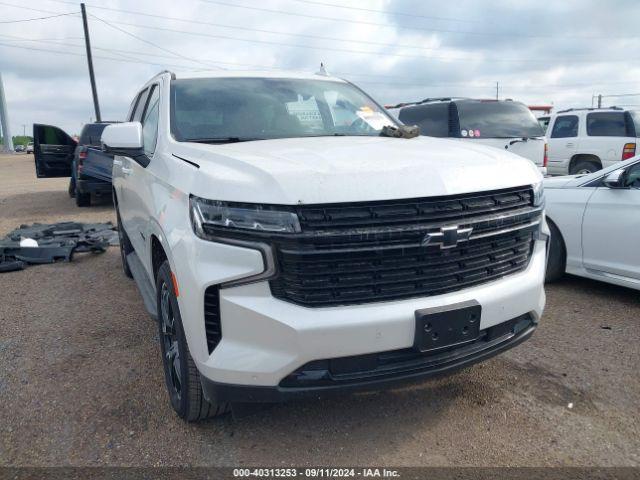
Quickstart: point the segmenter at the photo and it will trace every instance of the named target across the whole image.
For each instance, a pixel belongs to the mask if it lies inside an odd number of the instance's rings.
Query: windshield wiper
[[[234,143],[250,141],[262,140],[261,138],[239,137],[215,137],[211,138],[204,138],[186,139],[186,141],[191,142],[198,143],[215,144]]]
[[[513,144],[522,142],[526,142],[529,140],[543,140],[543,138],[538,136],[526,136],[515,139],[509,142],[509,145],[513,145]]]

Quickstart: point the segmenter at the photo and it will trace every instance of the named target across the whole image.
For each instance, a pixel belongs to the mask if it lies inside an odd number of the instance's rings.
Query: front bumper
[[[420,354],[409,349],[378,354],[343,358],[312,362],[302,367],[283,379],[278,386],[254,386],[219,383],[201,376],[205,397],[214,402],[281,402],[310,397],[322,397],[340,393],[379,390],[446,374],[485,360],[516,346],[529,338],[537,326],[530,314],[525,315],[482,331],[480,339],[469,345],[437,354]]]
[[[259,251],[197,240],[197,244],[181,244],[187,248],[178,255],[190,261],[175,264],[180,284],[180,308],[190,350],[207,390],[216,397],[219,389],[267,388],[273,391],[265,397],[280,397],[279,389],[283,379],[310,362],[406,349],[414,344],[415,310],[456,304],[475,300],[482,306],[481,331],[527,314],[535,325],[541,317],[545,301],[543,286],[545,269],[546,240],[536,240],[528,267],[521,272],[470,288],[436,296],[344,306],[316,308],[305,307],[274,298],[266,281],[220,290],[220,308],[222,339],[211,354],[208,350],[204,325],[204,292],[208,286],[222,282],[214,277],[224,272],[226,280],[262,272],[263,265]],[[484,353],[476,358],[462,360],[451,369],[485,359]],[[336,388],[352,388],[341,385]]]

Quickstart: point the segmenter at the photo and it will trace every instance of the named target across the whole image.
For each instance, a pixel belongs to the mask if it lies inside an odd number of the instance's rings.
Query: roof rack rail
[[[621,107],[615,106],[608,106],[606,107],[590,107],[574,108],[570,108],[558,111],[557,113],[563,113],[575,111],[586,111],[607,110],[625,110]]]
[[[468,97],[430,97],[422,100],[411,102],[405,102],[399,103],[395,105],[385,105],[385,108],[389,109],[396,108],[402,108],[408,106],[413,106],[420,105],[425,103],[441,101],[444,102],[458,100],[466,100],[471,99]]]

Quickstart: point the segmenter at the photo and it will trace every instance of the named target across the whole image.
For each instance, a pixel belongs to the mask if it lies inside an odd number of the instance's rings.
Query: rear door
[[[90,177],[108,182],[111,182],[112,176],[113,160],[113,156],[102,151],[101,140],[101,134],[109,123],[95,123],[86,126],[80,140],[81,144],[87,148],[87,156],[83,163],[83,174]]]
[[[568,174],[568,165],[570,160],[576,153],[578,149],[578,141],[579,119],[578,115],[569,114],[564,115],[557,115],[550,126],[551,131],[548,135],[548,141],[549,149],[548,156],[549,164],[548,162],[549,173],[564,174]]]
[[[34,146],[34,153],[37,178],[62,177],[67,177],[71,176],[72,163],[77,142],[73,139],[65,132],[59,128],[54,126],[39,124],[34,124],[33,128]]]

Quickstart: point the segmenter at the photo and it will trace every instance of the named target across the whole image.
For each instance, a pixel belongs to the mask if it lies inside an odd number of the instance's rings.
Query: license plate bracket
[[[421,309],[415,311],[415,326],[414,349],[423,352],[435,351],[471,342],[477,339],[480,333],[481,305],[475,300],[462,303],[432,308]]]

